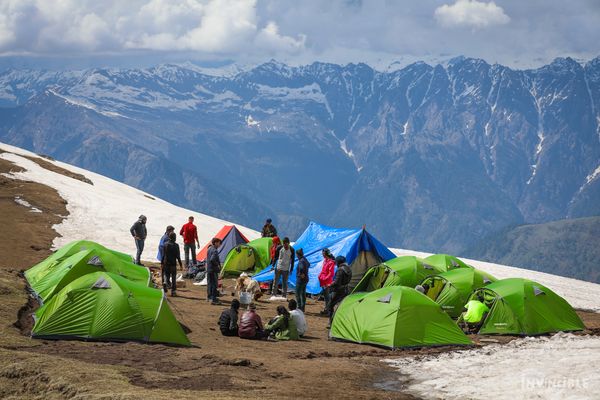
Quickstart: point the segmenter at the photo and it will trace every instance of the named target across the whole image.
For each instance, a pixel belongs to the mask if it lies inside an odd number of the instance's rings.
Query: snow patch
[[[600,385],[600,370],[596,367],[600,350],[600,337],[586,336],[560,333],[550,337],[542,337],[517,339],[507,344],[493,344],[477,349],[444,353],[439,355],[412,357],[384,361],[401,371],[401,381],[408,392],[426,399],[482,399],[486,398],[503,400],[524,399],[590,399],[597,398],[597,389]]]
[[[249,116],[246,116],[245,120],[248,127],[254,127],[252,126],[260,127],[260,121],[255,120],[251,115],[247,115]]]
[[[406,135],[408,132],[408,120],[404,123],[403,127],[403,131],[399,134],[402,135]]]
[[[0,154],[0,158],[8,160],[26,170],[4,175],[11,178],[36,182],[54,188],[67,203],[68,217],[53,227],[61,236],[54,239],[53,247],[58,248],[74,240],[90,240],[98,242],[110,248],[130,254],[135,253],[135,245],[128,230],[141,213],[147,216],[148,237],[142,259],[155,261],[159,241],[167,225],[182,226],[190,215],[194,216],[198,231],[199,240],[202,245],[207,242],[225,225],[233,224],[195,211],[178,207],[159,198],[98,174],[57,161],[47,161],[67,170],[84,175],[92,181],[93,185],[45,169],[36,163],[21,156],[37,157],[36,154],[0,142],[0,149],[7,152]],[[250,240],[260,237],[258,232],[238,225],[241,232]],[[90,229],[90,221],[93,221],[93,229]]]
[[[89,109],[95,112],[105,116],[112,117],[119,117],[123,118],[132,119],[131,118],[116,112],[103,110],[100,109],[94,105],[84,100],[72,98],[73,97],[63,95],[59,93],[52,89],[48,89],[49,92],[58,97],[62,99],[69,104]]]
[[[22,206],[26,207],[30,209],[30,212],[38,213],[42,213],[43,212],[39,209],[33,206],[27,201],[19,196],[16,196],[14,200],[16,203]]]

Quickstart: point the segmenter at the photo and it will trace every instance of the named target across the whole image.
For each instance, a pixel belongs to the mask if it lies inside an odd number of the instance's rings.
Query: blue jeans
[[[296,300],[298,308],[304,312],[305,311],[306,299],[306,291],[307,283],[299,283],[297,280],[296,287]]]
[[[218,282],[218,272],[216,272],[208,271],[206,277],[207,275],[207,299],[211,301],[212,302],[217,302],[218,300],[217,292]]]
[[[141,264],[141,262],[140,260],[142,252],[143,252],[145,239],[135,239],[136,249],[137,249],[136,256],[136,261],[135,259],[136,264]]]

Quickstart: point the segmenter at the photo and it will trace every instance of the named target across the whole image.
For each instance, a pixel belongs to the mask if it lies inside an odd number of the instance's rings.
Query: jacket
[[[217,247],[216,249],[212,244],[208,246],[206,262],[207,268],[207,272],[213,272],[219,273],[221,268],[219,253]]]
[[[242,316],[240,320],[238,331],[239,337],[244,338],[254,339],[257,335],[257,331],[263,331],[263,326],[262,321],[259,315],[253,310],[247,310]]]
[[[332,284],[334,276],[335,266],[335,261],[329,258],[325,258],[323,262],[322,269],[318,277],[320,286],[324,288],[328,287]]]
[[[334,279],[330,287],[335,291],[343,291],[347,290],[352,277],[352,271],[350,267],[349,267],[347,263],[342,263],[338,268],[335,274]]]
[[[198,239],[197,228],[192,222],[188,222],[181,227],[180,233],[183,237],[184,244],[194,244]]]
[[[234,333],[237,334],[238,328],[238,311],[233,309],[234,308],[230,308],[223,311],[220,316],[218,323],[220,330],[222,334],[228,336]]]
[[[308,260],[304,257],[303,257],[298,260],[298,267],[296,273],[296,279],[297,283],[301,283],[305,284],[308,283],[309,279],[309,275],[308,275],[310,264]]]
[[[134,223],[130,229],[130,232],[133,237],[138,237],[143,240],[146,239],[147,233],[146,225],[140,220],[139,220]]]
[[[169,239],[168,234],[165,233],[161,238],[159,242],[157,258],[161,263],[162,261],[162,259],[164,246],[168,241]]]
[[[177,261],[181,267],[182,264],[180,254],[180,250],[179,246],[176,242],[168,241],[164,246],[163,250],[163,254],[161,262],[164,265],[172,266],[177,265]]]
[[[277,230],[273,224],[265,224],[262,229],[261,233],[261,237],[272,237],[277,236]]]
[[[275,252],[275,256],[272,263],[273,267],[277,268],[277,262],[278,262],[281,250],[283,247],[283,245],[279,245],[276,250]],[[291,250],[290,265],[289,270],[290,274],[293,270],[295,261],[295,251],[293,247],[289,246],[290,252]]]
[[[272,244],[269,250],[270,262],[272,265],[275,259],[275,256],[277,249],[280,244],[280,241],[278,237],[276,235],[273,239]]]
[[[275,333],[275,338],[279,340],[298,340],[299,338],[297,328],[294,319],[290,316],[287,320],[288,322],[286,327],[285,318],[283,315],[279,315],[270,323],[266,327],[267,330]]]

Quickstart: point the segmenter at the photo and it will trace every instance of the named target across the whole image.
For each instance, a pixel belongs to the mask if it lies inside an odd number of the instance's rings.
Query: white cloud
[[[257,11],[257,0],[131,0],[124,2],[117,0],[107,0],[100,2],[89,0],[0,0],[0,52],[51,53],[58,51],[72,51],[81,52],[145,50],[202,52],[209,54],[234,55],[240,52],[251,51],[251,46],[258,43],[262,50],[269,52],[295,52],[303,49],[305,36],[290,37],[280,34],[278,24],[272,20],[265,24],[260,18]]]
[[[510,20],[509,16],[505,14],[503,8],[498,6],[493,2],[482,2],[475,0],[458,0],[452,5],[445,4],[435,9],[434,16],[438,23],[445,27],[467,27],[475,29],[485,28],[490,26],[507,24]]]

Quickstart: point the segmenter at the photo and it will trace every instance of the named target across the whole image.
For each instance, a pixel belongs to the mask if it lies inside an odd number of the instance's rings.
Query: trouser
[[[325,304],[324,309],[324,311],[327,311],[329,307],[330,299],[330,291],[329,287],[324,287],[323,290],[323,295]]]
[[[171,289],[171,293],[174,294],[176,291],[176,283],[177,267],[174,263],[174,265],[165,265],[163,269],[163,275],[166,280],[167,281],[163,281],[163,288],[166,294],[167,288],[165,284],[165,283],[170,282]]]
[[[171,277],[167,269],[168,267],[164,265],[162,265],[161,268],[161,272],[163,287],[165,291],[171,286]]]
[[[274,278],[272,286],[272,293],[273,295],[277,295],[277,288],[280,277],[282,280],[282,295],[283,297],[287,296],[288,286],[288,281],[289,271],[287,270],[280,270],[276,268],[274,272]]]
[[[209,271],[206,276],[207,278],[207,299],[211,301],[212,302],[217,302],[218,300],[217,292],[218,282],[218,272],[215,272]]]
[[[332,292],[328,308],[330,323],[332,322],[334,314],[334,310],[335,306],[343,300],[347,295],[348,291],[346,287],[342,288],[339,288],[336,290]]]
[[[296,287],[296,297],[297,307],[304,312],[305,311],[306,299],[306,291],[307,283],[299,283],[297,280]]]
[[[145,239],[135,239],[136,249],[137,249],[136,254],[136,259],[135,261],[137,265],[141,264],[140,258],[144,248],[144,245]]]
[[[185,261],[186,268],[190,266],[190,259],[189,252],[191,252],[191,257],[193,264],[191,265],[195,266],[197,264],[196,257],[196,248],[195,243],[184,243]]]

